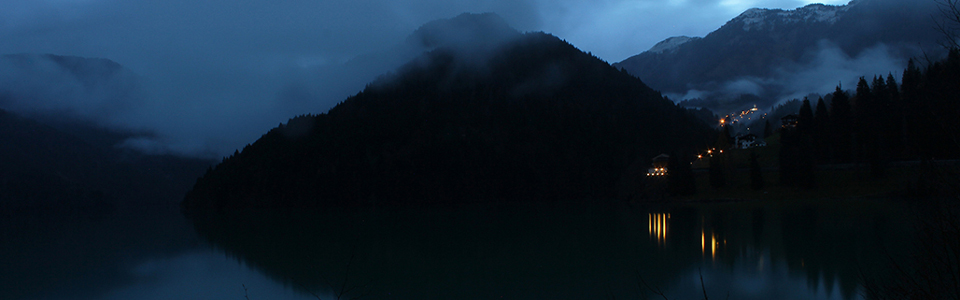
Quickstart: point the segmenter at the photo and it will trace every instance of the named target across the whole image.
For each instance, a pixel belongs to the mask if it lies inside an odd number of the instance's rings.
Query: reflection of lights
[[[716,234],[711,231],[710,246],[711,259],[715,261],[720,242],[718,242]],[[701,253],[705,256],[707,251],[706,242],[706,237],[705,230],[701,227]],[[722,240],[724,247],[726,244],[726,239]]]
[[[712,232],[711,237],[712,242],[711,245],[711,255],[714,260],[716,256],[716,245],[717,247],[716,238],[715,236]]]
[[[701,233],[701,250],[703,254],[705,251],[705,234],[702,230]]]
[[[667,236],[669,232],[669,224],[670,214],[648,214],[648,232],[651,238],[656,238],[658,245],[665,244]]]

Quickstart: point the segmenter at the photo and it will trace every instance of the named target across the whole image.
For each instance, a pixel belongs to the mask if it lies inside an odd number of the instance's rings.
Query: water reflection
[[[706,246],[707,241],[705,229],[701,227],[701,253],[705,256],[709,252],[711,260],[715,261],[718,249],[721,245],[717,238],[715,233],[711,231],[710,234],[709,251],[708,250],[708,246]],[[726,240],[723,240],[723,244],[726,245]]]
[[[277,281],[306,292],[330,292],[333,285],[367,283],[367,295],[399,299],[442,299],[510,296],[516,298],[595,298],[599,295],[612,295],[618,298],[641,298],[651,293],[637,290],[638,272],[650,284],[663,288],[670,298],[701,298],[700,274],[708,291],[738,299],[856,299],[860,273],[882,272],[887,253],[899,253],[911,234],[902,206],[889,203],[863,203],[852,201],[762,204],[756,203],[708,204],[651,208],[615,206],[496,205],[444,210],[381,211],[269,216],[221,217],[194,222],[199,233],[228,255],[234,256]],[[641,227],[647,227],[647,235],[643,236]]]
[[[0,298],[17,300],[22,299],[101,299],[105,293],[119,286],[130,284],[134,279],[128,271],[142,261],[175,256],[184,251],[197,247],[198,240],[187,223],[183,220],[175,204],[122,208],[110,213],[94,216],[84,213],[62,212],[23,212],[0,216]]]
[[[289,287],[268,278],[237,261],[209,249],[205,251],[184,254],[175,257],[149,260],[141,263],[132,269],[129,275],[132,282],[114,289],[96,298],[106,300],[117,300],[136,299],[140,300],[197,299],[271,299],[296,300],[317,299],[312,295],[305,294],[290,290]],[[318,295],[323,299],[336,299],[332,295]]]
[[[667,238],[669,230],[670,213],[648,213],[648,232],[651,239],[656,239],[657,245],[664,246],[666,245]]]

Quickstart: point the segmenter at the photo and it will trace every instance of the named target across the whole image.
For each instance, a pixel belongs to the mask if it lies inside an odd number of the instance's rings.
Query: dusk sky
[[[520,0],[441,1],[434,0],[390,1],[367,0],[345,1],[295,0],[284,1],[198,0],[131,1],[125,0],[7,0],[0,3],[0,54],[39,53],[105,58],[118,62],[139,76],[144,85],[145,94],[125,111],[112,116],[83,115],[103,124],[150,130],[159,134],[152,140],[131,141],[131,146],[165,152],[219,156],[252,142],[268,129],[296,114],[324,112],[344,97],[340,94],[305,104],[291,104],[277,97],[291,81],[302,80],[302,69],[335,66],[360,54],[382,51],[400,43],[419,26],[431,20],[453,17],[464,12],[495,12],[520,31],[543,31],[557,36],[611,63],[617,62],[644,51],[665,38],[679,35],[704,36],[750,7],[794,9],[811,3],[843,5],[847,0],[603,0],[591,1],[569,0],[550,1]],[[89,106],[86,99],[70,105]],[[335,82],[322,82],[328,85],[339,85]]]

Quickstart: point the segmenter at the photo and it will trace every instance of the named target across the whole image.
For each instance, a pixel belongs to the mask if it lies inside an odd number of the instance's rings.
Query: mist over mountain
[[[770,9],[750,9],[703,38],[670,38],[650,50],[629,58],[613,65],[625,69],[651,86],[677,100],[697,98],[719,100],[723,109],[738,109],[754,104],[768,107],[780,101],[801,97],[811,93],[828,93],[840,83],[847,87],[853,87],[857,77],[900,72],[906,65],[908,59],[941,52],[937,42],[939,35],[933,27],[932,18],[938,14],[934,1],[857,0],[841,6],[813,4],[792,10]],[[753,94],[763,99],[764,103],[737,103],[740,94]]]
[[[463,51],[471,51],[488,47],[494,47],[519,36],[520,32],[513,28],[497,14],[489,13],[463,13],[453,18],[434,20],[423,25],[409,35],[400,43],[357,56],[341,64],[326,64],[318,66],[309,66],[282,89],[279,97],[288,117],[306,112],[318,112],[328,109],[343,99],[361,90],[378,76],[395,70],[399,67],[424,53],[440,47],[447,47]]]
[[[100,58],[87,58],[46,54],[13,54],[0,56],[0,108],[26,115],[41,116],[57,114],[62,117],[80,120],[100,120],[107,122],[128,110],[142,96],[139,76],[114,61]]]
[[[56,123],[60,129],[0,109],[0,196],[0,210],[31,210],[50,211],[84,209],[101,209],[142,205],[148,203],[167,203],[181,196],[195,177],[200,175],[211,162],[166,155],[146,155],[139,152],[114,146],[117,141],[131,137],[129,133],[113,132],[87,124],[63,121]]]
[[[117,62],[108,59],[42,54],[14,54],[0,57],[0,107],[31,118],[68,119],[121,131],[147,133],[129,137],[119,145],[148,153],[210,158],[220,158],[256,138],[261,133],[294,115],[325,111],[343,99],[361,90],[378,76],[393,70],[427,51],[440,47],[451,47],[464,51],[497,45],[521,34],[495,13],[479,14],[465,13],[453,18],[437,20],[425,24],[399,43],[374,50],[341,63],[336,62],[303,60],[297,66],[273,61],[268,75],[246,65],[222,66],[225,70],[203,65],[180,66],[174,79],[139,75]],[[229,74],[226,79],[215,74]],[[146,71],[152,76],[157,71]]]
[[[691,151],[713,136],[713,131],[693,116],[662,97],[639,80],[553,36],[541,33],[528,33],[489,51],[464,52],[448,47],[438,48],[368,85],[364,91],[345,100],[325,114],[300,116],[266,133],[259,140],[227,158],[198,181],[183,203],[191,211],[225,210],[292,206],[444,203],[498,199],[537,201],[564,199],[608,199],[644,179],[640,175],[652,157],[662,152]]]

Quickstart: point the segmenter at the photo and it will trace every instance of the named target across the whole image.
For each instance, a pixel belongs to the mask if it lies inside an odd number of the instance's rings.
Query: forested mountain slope
[[[515,40],[485,50],[461,51],[442,47],[412,61],[393,74],[387,74],[324,114],[299,116],[263,135],[260,139],[211,169],[185,198],[184,207],[189,211],[285,206],[448,203],[491,200],[607,199],[616,196],[619,185],[640,180],[629,169],[646,169],[651,158],[660,153],[703,146],[715,133],[707,126],[635,78],[553,36],[541,33],[528,33]]]

